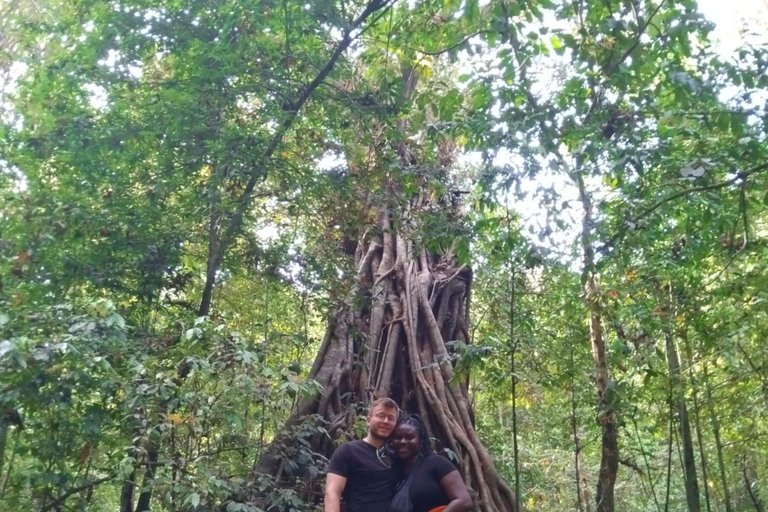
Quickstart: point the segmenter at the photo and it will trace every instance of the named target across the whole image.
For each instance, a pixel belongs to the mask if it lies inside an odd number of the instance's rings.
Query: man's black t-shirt
[[[394,488],[399,477],[399,471],[394,468],[390,468],[380,461],[376,453],[376,448],[362,440],[355,440],[342,445],[333,455],[330,461],[328,472],[348,478],[342,495],[345,505],[344,512],[387,512],[391,500],[394,494]]]
[[[413,512],[427,512],[433,508],[448,504],[449,499],[443,490],[440,481],[444,476],[458,469],[446,458],[437,454],[432,454],[425,457],[415,469],[411,479],[409,493],[413,507]]]

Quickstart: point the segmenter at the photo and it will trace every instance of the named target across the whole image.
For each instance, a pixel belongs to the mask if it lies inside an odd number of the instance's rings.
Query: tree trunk
[[[141,492],[136,507],[136,512],[149,512],[150,508],[151,498],[159,454],[156,446],[153,442],[148,449],[147,462],[147,466],[145,470],[144,475]]]
[[[200,304],[198,310],[198,316],[205,316],[209,314],[212,303],[214,287],[216,280],[216,275],[221,257],[219,242],[219,216],[218,212],[212,211],[210,215],[208,254],[206,269],[206,281],[204,286]],[[218,206],[212,200],[211,205],[212,210]]]
[[[577,494],[577,508],[579,512],[591,512],[591,506],[586,477],[583,468],[582,446],[578,431],[577,404],[576,399],[573,351],[573,346],[571,345],[569,351],[569,355],[571,398],[571,422],[574,444],[574,453],[575,475]]]
[[[711,386],[709,382],[708,369],[706,361],[703,366],[706,396],[708,409],[710,414],[710,418],[715,439],[717,459],[720,473],[726,512],[732,512],[730,492],[727,479],[727,475],[723,453],[723,447],[720,435],[720,425],[714,407]]]
[[[750,480],[757,480],[754,478],[750,479],[749,472],[750,471],[746,463],[745,463],[743,467],[743,475],[746,489],[749,495],[752,504],[757,512],[765,512],[758,494],[755,483]]]
[[[520,503],[520,482],[519,459],[518,434],[517,415],[517,383],[518,379],[516,371],[516,360],[518,344],[515,335],[516,290],[516,270],[512,255],[510,255],[509,263],[511,267],[510,278],[509,327],[509,340],[511,351],[510,361],[511,381],[512,411],[512,422],[513,444],[514,459],[515,495],[516,502]],[[507,211],[507,228],[508,240],[512,241],[509,214]]]
[[[592,203],[581,175],[576,173],[572,177],[579,190],[579,196],[583,211],[581,239],[583,261],[582,279],[585,285],[584,297],[589,314],[590,338],[596,371],[596,381],[599,411],[597,421],[602,430],[602,448],[600,469],[597,484],[596,507],[597,512],[615,512],[614,491],[619,462],[618,433],[615,411],[608,394],[610,379],[606,346],[604,336],[601,306],[595,274],[595,258],[592,243],[592,227],[594,223],[592,215]]]
[[[615,412],[608,396],[608,387],[610,380],[607,359],[607,354],[602,326],[602,320],[594,275],[589,275],[586,286],[586,295],[590,312],[590,332],[595,363],[597,371],[597,381],[599,405],[598,422],[602,428],[602,449],[600,469],[597,485],[597,512],[611,512],[615,511],[614,496],[614,490],[619,462],[618,435]]]
[[[133,439],[129,453],[134,459],[133,468],[127,479],[123,483],[120,496],[120,505],[119,512],[134,512],[134,500],[136,485],[136,481],[138,474],[137,464],[140,454],[142,434],[141,423],[141,419],[144,414],[143,408],[139,407],[134,410],[134,420],[136,423],[132,429]]]
[[[135,488],[136,470],[135,467],[126,481],[124,481],[121,492],[120,499],[120,512],[134,512],[133,504],[133,500]]]
[[[8,422],[2,417],[0,417],[0,476],[2,476],[3,471],[5,450],[6,448],[7,435],[9,428]]]
[[[641,453],[643,457],[650,489],[656,508],[657,512],[661,512],[661,508],[659,504],[652,473],[647,453],[644,446],[643,447],[642,439],[635,416],[637,412],[637,406],[632,416],[632,420]]]
[[[701,426],[697,383],[694,377],[693,368],[693,357],[688,337],[686,332],[683,329],[681,336],[684,342],[688,365],[688,372],[692,393],[694,416],[694,424],[701,461],[702,475],[704,493],[707,512],[711,512],[711,502],[708,483],[708,465],[703,440],[703,436]]]
[[[454,349],[448,342],[469,343],[469,297],[473,274],[470,267],[459,263],[456,254],[456,240],[448,247],[437,249],[427,242],[429,234],[422,229],[423,213],[440,211],[447,225],[461,225],[456,195],[437,196],[426,189],[429,177],[445,176],[448,163],[438,157],[439,164],[417,164],[417,158],[406,143],[391,140],[371,146],[372,152],[385,145],[392,149],[400,169],[419,174],[423,189],[407,195],[391,171],[378,173],[382,184],[378,192],[368,192],[373,187],[362,187],[360,219],[369,219],[362,235],[358,237],[354,258],[354,283],[344,301],[329,314],[327,332],[308,376],[323,386],[322,395],[303,399],[287,423],[295,425],[308,415],[317,415],[325,419],[329,435],[333,438],[351,430],[363,406],[380,397],[392,397],[404,411],[421,414],[431,437],[437,440],[438,448],[447,448],[456,454],[465,481],[475,494],[475,509],[485,512],[512,512],[518,509],[514,493],[498,475],[491,457],[476,432],[466,384],[455,374],[452,362]],[[260,462],[259,470],[274,474],[280,454],[271,446]],[[416,80],[412,69],[403,69],[403,94],[406,98],[413,92]],[[315,449],[328,453],[332,449],[324,437]],[[401,120],[396,128],[405,141],[407,136],[405,124]]]
[[[671,479],[672,457],[672,450],[674,431],[674,414],[671,402],[672,400],[671,383],[670,383],[668,395],[669,417],[668,442],[667,457],[667,469],[666,482],[665,503],[664,512],[668,512],[670,503]]]
[[[671,333],[668,328],[664,328],[664,334],[671,390],[671,410],[676,411],[682,444],[684,473],[687,504],[689,512],[700,512],[700,500],[693,445],[688,415],[680,373],[680,366],[678,353]]]
[[[308,377],[321,383],[324,389],[322,396],[303,400],[290,422],[297,422],[306,415],[317,414],[327,420],[329,434],[334,437],[351,428],[355,420],[355,403],[369,404],[374,398],[391,396],[405,411],[421,414],[431,434],[440,445],[453,451],[463,463],[461,469],[468,485],[477,492],[479,510],[486,512],[505,512],[517,510],[514,494],[499,477],[489,454],[475,430],[466,387],[455,378],[448,341],[468,342],[466,307],[467,296],[472,280],[472,270],[465,265],[458,264],[451,249],[439,255],[418,246],[414,236],[412,211],[429,207],[428,194],[423,194],[406,204],[398,229],[392,229],[391,208],[379,207],[377,212],[379,237],[359,240],[356,255],[357,284],[345,304],[332,313],[324,340]]]

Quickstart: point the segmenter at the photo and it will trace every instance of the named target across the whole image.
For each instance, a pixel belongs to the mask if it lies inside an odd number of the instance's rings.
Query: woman
[[[390,512],[469,512],[472,507],[472,500],[458,470],[448,459],[433,453],[431,443],[423,422],[418,415],[404,415],[399,419],[390,439],[390,443],[396,458],[403,470],[403,479],[399,485],[398,490],[390,506]]]

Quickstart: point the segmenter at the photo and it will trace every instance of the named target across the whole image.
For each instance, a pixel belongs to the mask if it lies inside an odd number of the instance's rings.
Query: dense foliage
[[[339,311],[373,312],[385,265],[374,252],[390,238],[407,239],[390,273],[402,273],[403,258],[433,273],[430,300],[458,276],[465,282],[459,297],[420,303],[439,315],[446,354],[431,353],[426,367],[474,411],[457,429],[481,440],[523,510],[762,511],[768,498],[768,159],[768,49],[748,37],[735,55],[720,56],[710,38],[711,27],[692,0],[293,1],[251,0],[216,2],[43,0],[1,6],[0,251],[0,509],[51,511],[315,510],[320,500],[328,445],[361,432],[364,396],[336,391],[334,417],[306,407],[331,388],[316,376],[321,365]],[[392,388],[404,405],[429,386],[409,380],[410,370],[392,374]],[[366,334],[355,331],[355,370],[365,375]],[[467,482],[483,482],[482,474],[463,458]],[[442,439],[450,455],[468,457],[459,443]],[[380,332],[401,320],[391,315],[378,318]]]

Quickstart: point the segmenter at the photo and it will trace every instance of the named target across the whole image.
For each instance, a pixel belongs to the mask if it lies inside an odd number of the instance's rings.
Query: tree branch
[[[467,42],[471,38],[484,33],[490,33],[490,30],[480,30],[466,36],[458,42],[443,49],[431,52],[430,51],[418,50],[419,53],[430,56],[437,56],[442,54],[447,53],[456,48],[462,45]]]
[[[618,232],[599,248],[598,252],[605,254],[609,250],[613,248],[617,242],[621,240],[626,234],[631,225],[636,225],[641,220],[651,214],[665,204],[679,198],[693,193],[720,189],[736,183],[741,180],[745,180],[751,175],[768,169],[768,162],[757,166],[749,170],[737,174],[734,178],[714,184],[691,188],[671,194],[659,200],[635,217],[626,219]]]
[[[661,0],[657,6],[637,33],[633,45],[624,52],[618,61],[611,66],[614,70],[620,66],[635,50],[639,46],[642,35],[644,34],[647,28],[655,16],[664,4],[666,0]]]
[[[758,497],[754,491],[752,485],[753,485],[750,481],[747,473],[747,469],[746,464],[743,468],[743,474],[745,482],[745,485],[747,489],[754,506],[757,512],[763,512],[762,504]]]
[[[390,5],[393,0],[370,0],[363,10],[344,32],[343,36],[323,68],[318,73],[313,80],[302,89],[295,101],[291,103],[291,109],[288,115],[278,127],[262,154],[254,164],[248,181],[242,193],[235,201],[235,209],[218,243],[218,249],[211,254],[206,282],[198,312],[199,316],[209,315],[212,299],[212,290],[215,284],[215,275],[219,268],[223,256],[231,245],[236,235],[241,229],[244,215],[250,206],[254,190],[257,184],[265,179],[267,175],[265,167],[272,157],[274,153],[282,143],[285,136],[297,118],[300,110],[315,91],[331,72],[342,55],[352,43],[362,32],[353,35],[367,19],[372,14]]]
[[[635,462],[630,459],[626,458],[627,459],[621,459],[619,460],[620,464],[621,464],[632,469],[642,476],[644,476],[644,474],[642,470]]]
[[[107,476],[81,485],[73,488],[42,508],[41,508],[40,512],[46,512],[62,505],[67,498],[82,491],[106,482],[115,478],[116,475],[111,474]]]

